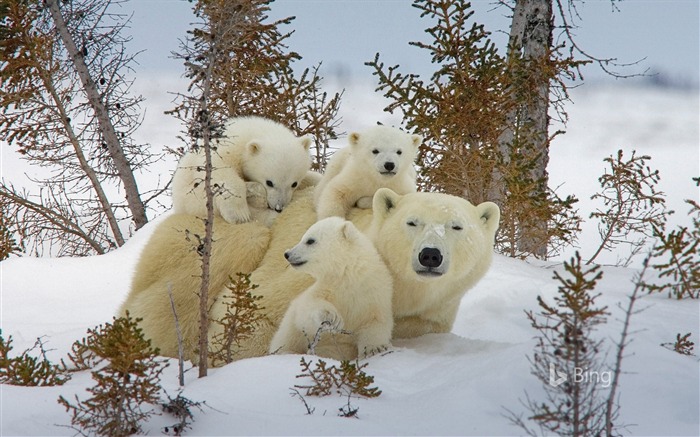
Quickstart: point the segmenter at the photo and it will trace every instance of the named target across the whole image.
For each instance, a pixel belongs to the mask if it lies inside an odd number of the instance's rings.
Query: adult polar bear
[[[372,240],[393,277],[394,287],[392,307],[394,318],[393,338],[408,338],[430,333],[449,333],[454,322],[461,297],[486,273],[492,258],[494,239],[500,216],[499,207],[488,201],[475,207],[462,198],[436,193],[413,193],[401,196],[388,189],[381,189],[374,195],[372,210],[353,209],[348,218]],[[252,272],[251,281],[259,286],[253,292],[263,297],[260,303],[265,309],[266,318],[258,327],[255,335],[243,344],[236,357],[243,358],[264,355],[291,300],[314,283],[313,277],[289,267],[283,253],[295,245],[316,219],[313,201],[313,187],[295,192],[293,200],[277,218],[270,230],[258,223],[230,224],[218,218],[214,225],[214,250],[210,294],[211,320],[221,319],[226,309],[221,299],[229,275]],[[158,226],[140,258],[130,292],[120,311],[142,319],[142,331],[165,356],[177,356],[177,337],[168,289],[173,295],[186,348],[186,359],[195,359],[194,347],[197,343],[198,308],[197,297],[201,264],[196,251],[197,240],[188,236],[202,233],[202,222],[193,216],[173,215]],[[318,354],[340,359],[349,359],[358,353],[356,349],[337,340],[316,348]],[[210,338],[218,333],[219,325],[212,322],[209,332]],[[354,256],[350,254],[330,254],[327,256]]]

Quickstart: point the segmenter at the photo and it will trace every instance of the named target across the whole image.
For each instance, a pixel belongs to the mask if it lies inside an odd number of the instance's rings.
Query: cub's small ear
[[[372,207],[374,220],[386,218],[397,206],[403,196],[400,195],[388,188],[381,188],[375,192],[373,199],[373,205]]]
[[[358,145],[359,143],[360,138],[360,134],[356,132],[353,132],[349,135],[348,139],[351,146],[354,147]]]
[[[421,145],[423,140],[423,136],[418,134],[412,134],[411,137],[413,146],[417,149]]]
[[[247,145],[247,149],[250,155],[254,155],[258,154],[261,150],[261,146],[257,141],[253,140]]]
[[[495,203],[491,202],[483,202],[477,206],[477,212],[480,218],[490,232],[495,234],[496,230],[498,229],[500,218],[500,209]]]
[[[312,138],[308,135],[306,135],[300,138],[303,148],[308,151],[312,143]]]
[[[352,240],[356,237],[356,233],[357,231],[353,224],[349,221],[345,221],[342,226],[341,231],[344,238],[344,239],[348,240]]]

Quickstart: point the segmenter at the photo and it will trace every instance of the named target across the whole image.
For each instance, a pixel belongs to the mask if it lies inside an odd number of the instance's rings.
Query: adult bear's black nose
[[[394,170],[395,168],[395,164],[392,162],[385,162],[384,166],[385,170],[390,172]]]
[[[433,248],[423,248],[419,254],[419,261],[422,266],[430,268],[434,268],[440,266],[442,262],[443,258],[441,253],[439,249]]]

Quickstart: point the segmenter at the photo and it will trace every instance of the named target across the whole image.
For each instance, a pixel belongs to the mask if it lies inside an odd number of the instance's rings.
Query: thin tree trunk
[[[108,151],[124,187],[126,200],[137,230],[148,222],[145,210],[131,166],[124,152],[114,127],[110,119],[108,110],[101,98],[100,94],[94,81],[91,77],[82,52],[78,49],[68,29],[59,7],[58,0],[44,0],[56,25],[57,31],[71,58],[73,64],[78,74],[90,104],[93,109]]]
[[[549,138],[548,131],[550,119],[548,114],[549,102],[549,78],[542,73],[535,95],[530,99],[524,109],[524,118],[531,129],[534,148],[533,153],[537,155],[536,162],[531,175],[531,179],[537,182],[535,195],[545,200],[548,184]],[[553,35],[553,21],[552,0],[522,0],[525,4],[525,14],[527,18],[527,23],[523,40],[523,53],[525,58],[534,62],[543,61],[549,56]],[[532,253],[537,257],[543,259],[547,257],[547,223],[538,218],[525,224],[520,244],[523,252]]]
[[[70,124],[68,115],[58,94],[47,72],[42,69],[41,76],[44,86],[51,96],[55,103],[70,142],[73,148],[81,169],[84,171],[94,190],[111,229],[117,245],[122,246],[125,242],[113,210],[105,192],[94,169],[89,165],[82,149],[78,138]],[[86,241],[94,247],[92,239],[86,239]],[[97,252],[104,253],[104,249]]]
[[[521,99],[516,96],[524,90],[510,90],[511,95],[517,100],[506,116],[506,126],[499,139],[498,150],[504,165],[508,165],[512,145],[516,135],[515,129],[516,125],[524,127],[533,146],[532,154],[537,156],[535,166],[530,176],[537,184],[531,197],[545,199],[548,185],[548,174],[546,169],[549,159],[549,137],[548,133],[549,121],[548,111],[549,103],[549,78],[543,73],[542,78],[533,94]],[[510,60],[520,55],[535,68],[539,61],[547,59],[552,42],[553,26],[552,0],[516,0],[514,8],[509,39],[508,56]],[[545,258],[547,254],[546,224],[539,217],[531,222],[520,222],[520,236],[517,243],[519,251],[532,254],[539,258]],[[497,167],[493,174],[489,198],[503,206],[505,191],[503,176]],[[540,75],[537,70],[529,73]]]
[[[525,58],[536,61],[547,59],[552,45],[553,33],[553,13],[551,0],[527,0],[527,8],[525,12],[528,19],[523,46]],[[535,144],[538,149],[539,156],[534,174],[536,180],[542,180],[544,190],[547,186],[548,176],[546,169],[549,159],[549,138],[548,131],[550,120],[548,115],[550,86],[548,77],[543,74],[537,89],[536,94],[526,107],[528,121],[532,122],[535,135]]]
[[[525,9],[525,1],[516,1],[514,8],[509,37],[507,56],[509,60],[520,55],[527,19]],[[517,119],[518,105],[513,104],[511,108],[506,115],[504,129],[498,140],[498,153],[503,161],[503,165],[506,166],[510,163],[510,150],[515,137],[515,127]],[[489,194],[489,200],[493,201],[500,205],[504,205],[504,199],[505,191],[503,176],[499,167],[497,165],[493,171],[491,186]],[[507,91],[514,98],[516,90],[511,88]]]
[[[213,223],[214,217],[213,210],[214,194],[212,190],[211,179],[213,170],[211,145],[212,133],[212,119],[209,110],[209,104],[211,89],[211,83],[215,61],[216,49],[218,32],[212,31],[213,35],[208,55],[207,67],[203,85],[200,112],[195,116],[200,119],[205,157],[205,168],[204,187],[206,198],[207,217],[205,221],[205,234],[202,255],[202,280],[200,290],[200,327],[199,350],[199,378],[207,376],[208,370],[208,356],[209,348],[208,343],[209,313],[209,294],[211,250],[213,237]]]
[[[211,160],[210,133],[204,133],[205,169],[204,187],[206,195],[206,199],[207,217],[205,221],[205,234],[202,252],[202,278],[199,296],[200,300],[200,320],[199,353],[199,378],[207,376],[208,370],[208,354],[209,302],[210,267],[211,251],[213,231],[213,195],[211,185],[212,162]]]

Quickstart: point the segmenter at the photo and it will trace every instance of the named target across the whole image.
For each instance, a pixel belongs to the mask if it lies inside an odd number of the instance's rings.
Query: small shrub
[[[225,294],[222,298],[227,310],[223,319],[212,321],[222,327],[222,332],[212,337],[210,346],[209,357],[214,366],[224,365],[232,362],[243,341],[252,336],[259,322],[265,317],[262,311],[265,307],[260,307],[258,303],[262,297],[253,295],[252,291],[258,286],[250,282],[250,274],[237,273],[237,279],[230,278],[230,282],[226,287],[230,293]]]
[[[598,199],[602,200],[604,208],[591,213],[591,218],[600,220],[598,228],[602,242],[586,264],[591,264],[603,251],[613,249],[616,245],[625,244],[631,246],[631,255],[623,264],[629,264],[630,259],[641,250],[647,239],[653,237],[653,228],[664,228],[667,216],[674,212],[665,210],[665,194],[655,190],[660,178],[659,171],[651,169],[647,162],[652,158],[646,155],[636,156],[634,151],[629,159],[624,159],[622,150],[618,150],[617,155],[608,157],[603,160],[611,167],[599,179],[602,190],[591,197],[592,200]]]
[[[303,378],[307,377],[311,379],[312,383],[311,385],[295,385],[295,388],[299,389],[306,390],[306,395],[311,396],[327,396],[331,394],[336,382],[336,378],[334,374],[335,367],[329,368],[324,360],[319,359],[314,369],[311,368],[312,363],[307,361],[302,357],[300,361],[300,365],[302,368],[302,373],[296,376],[299,378]]]
[[[556,272],[554,277],[559,283],[559,291],[552,304],[546,302],[539,295],[537,299],[540,309],[539,313],[527,312],[527,316],[532,326],[538,333],[535,351],[531,360],[532,372],[541,382],[545,392],[545,399],[538,401],[528,398],[524,403],[530,414],[529,419],[538,425],[542,434],[571,435],[602,435],[605,424],[606,409],[601,407],[606,402],[599,394],[596,382],[592,379],[575,378],[578,370],[601,372],[602,341],[594,339],[595,327],[606,322],[607,308],[598,306],[596,300],[600,295],[593,292],[602,275],[597,265],[587,269],[582,264],[578,251],[570,262],[564,262],[565,275]],[[539,434],[527,428],[524,419],[511,413],[510,420],[531,435]]]
[[[676,337],[676,341],[673,343],[662,343],[661,346],[678,353],[682,355],[694,355],[694,349],[695,343],[690,340],[691,333],[687,333],[683,336],[679,332]]]
[[[350,363],[352,362],[345,360],[347,361],[341,361],[339,373],[341,382],[340,386],[345,388],[348,392],[361,397],[370,398],[378,397],[382,392],[376,387],[370,387],[370,385],[374,383],[374,377],[366,374],[363,370],[369,364]]]
[[[83,337],[82,341],[76,341],[72,344],[71,349],[67,356],[67,357],[71,364],[68,364],[62,359],[62,367],[68,371],[74,372],[88,370],[94,368],[99,361],[99,358],[92,352],[87,344],[87,340]]]
[[[308,362],[302,357],[300,363],[303,372],[296,377],[299,378],[310,378],[314,384],[308,385],[294,385],[298,389],[306,390],[306,395],[317,396],[325,396],[330,395],[334,391],[341,395],[349,393],[360,397],[371,398],[378,397],[382,392],[376,387],[370,387],[374,382],[374,377],[366,374],[364,371],[368,364],[352,363],[346,360],[340,362],[340,368],[333,365],[328,367],[326,362],[320,358],[317,362],[315,368],[311,369],[313,362]]]
[[[10,357],[10,353],[13,349],[11,335],[6,341],[2,336],[0,330],[0,384],[4,384],[24,386],[49,386],[62,385],[71,378],[61,367],[53,364],[47,359],[41,338],[37,339],[34,347],[23,352],[18,356],[14,357]],[[30,356],[30,352],[37,348],[40,350],[40,357]]]
[[[161,407],[164,412],[173,416],[178,419],[178,422],[170,426],[164,427],[163,430],[164,434],[169,435],[181,436],[185,431],[189,429],[194,421],[194,415],[191,409],[196,408],[201,410],[202,402],[193,401],[185,397],[180,393],[174,398],[167,396],[167,402],[161,403]]]
[[[700,295],[700,206],[697,202],[690,200],[685,201],[692,207],[689,214],[692,218],[693,227],[680,227],[667,233],[662,226],[654,226],[654,234],[658,243],[652,248],[652,259],[659,260],[652,264],[652,268],[659,272],[659,278],[666,281],[659,284],[644,284],[650,292],[668,292],[669,297],[699,299]]]
[[[329,367],[324,360],[320,359],[312,369],[313,362],[308,362],[302,357],[300,361],[302,372],[296,378],[311,378],[311,383],[307,385],[295,385],[292,391],[292,395],[300,398],[304,404],[308,415],[313,414],[315,409],[309,406],[304,397],[299,390],[303,390],[307,396],[327,396],[336,393],[347,398],[347,403],[339,409],[339,415],[343,417],[357,417],[358,408],[351,406],[351,397],[375,398],[383,393],[376,387],[370,387],[374,382],[374,377],[366,374],[364,370],[368,364],[352,363],[346,360],[340,362],[339,367],[333,365]]]
[[[96,385],[86,390],[93,396],[83,402],[76,396],[74,406],[61,395],[57,401],[72,413],[71,423],[74,428],[91,435],[116,436],[125,436],[142,432],[140,424],[154,413],[153,409],[143,409],[143,404],[157,404],[160,390],[160,375],[167,365],[164,361],[157,359],[158,350],[151,347],[150,340],[146,340],[137,325],[140,319],[132,319],[128,314],[124,317],[114,319],[113,323],[87,330],[89,335],[81,341],[78,346],[74,345],[73,352],[77,354],[70,360],[76,363],[89,364],[102,367],[92,372],[92,378],[96,381]]]

